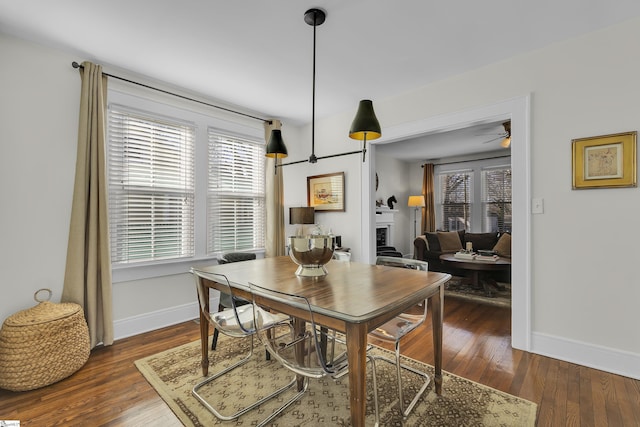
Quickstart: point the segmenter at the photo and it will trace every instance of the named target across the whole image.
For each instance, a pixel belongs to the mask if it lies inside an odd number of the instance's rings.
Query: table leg
[[[208,356],[209,347],[208,345],[209,323],[204,313],[202,307],[199,311],[200,315],[200,328],[201,350],[201,364],[203,376],[207,376],[208,374],[209,361]],[[205,299],[205,305],[204,309],[209,311],[209,288],[204,285]],[[200,277],[199,280],[203,280]]]
[[[301,366],[304,365],[304,359],[308,351],[311,351],[305,347],[306,341],[302,340],[295,346],[295,355],[298,362]],[[305,332],[306,328],[306,323],[303,319],[295,318],[293,320],[294,333],[296,337],[303,336]],[[301,391],[304,389],[305,379],[303,375],[298,374],[296,375],[297,385],[297,390]]]
[[[431,297],[432,326],[434,355],[434,366],[435,370],[434,381],[436,394],[441,396],[442,390],[442,352],[443,330],[443,316],[444,294],[444,283],[439,288],[438,292]]]
[[[347,348],[349,368],[350,403],[351,425],[355,427],[360,427],[365,425],[366,396],[366,364],[367,332],[365,324],[347,324],[346,332]]]

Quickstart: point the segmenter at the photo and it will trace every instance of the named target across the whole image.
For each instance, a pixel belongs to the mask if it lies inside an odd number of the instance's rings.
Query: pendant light
[[[282,138],[281,131],[280,129],[275,129],[271,131],[270,138],[266,148],[266,157],[270,158],[274,158],[274,173],[278,174],[277,173],[277,161],[279,157],[284,158],[288,156],[287,148]]]
[[[306,162],[315,163],[320,159],[329,158],[362,153],[364,162],[366,158],[366,144],[367,140],[373,140],[381,137],[381,128],[373,109],[373,105],[371,100],[364,100],[360,101],[358,110],[351,126],[349,133],[350,138],[363,141],[363,149],[361,150],[329,155],[320,157],[315,156],[315,106],[316,84],[316,27],[323,24],[326,19],[326,12],[318,8],[311,8],[304,13],[304,22],[313,27],[313,63],[312,86],[312,109],[311,132],[311,154],[307,160],[297,161],[279,165],[276,164],[276,168],[279,167]],[[287,150],[279,130],[272,131],[266,153],[267,157],[275,157],[277,164],[277,157],[287,157]]]
[[[373,140],[381,137],[381,128],[374,111],[372,101],[370,100],[361,100],[355,117],[352,123],[349,133],[349,137],[356,140],[363,140],[363,146],[362,152],[363,156],[363,162],[365,161],[366,151],[366,140]]]

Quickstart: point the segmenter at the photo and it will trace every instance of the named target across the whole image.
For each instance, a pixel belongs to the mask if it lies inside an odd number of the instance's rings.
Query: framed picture
[[[637,187],[637,168],[636,149],[637,131],[630,132],[577,139],[572,140],[572,157],[573,179],[572,185],[573,189],[601,188]]]
[[[345,211],[345,195],[344,172],[334,173],[307,177],[307,198],[308,206],[315,208],[315,211],[322,211],[341,212]]]

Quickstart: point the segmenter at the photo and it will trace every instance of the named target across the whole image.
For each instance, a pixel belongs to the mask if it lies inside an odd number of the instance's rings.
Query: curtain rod
[[[134,81],[118,76],[102,72],[103,75],[130,83],[163,93],[184,99],[190,101],[198,103],[229,112],[271,124],[272,121],[230,109],[212,104],[182,95],[171,92],[158,88]],[[72,63],[73,68],[84,68],[84,66],[74,61]]]
[[[489,157],[474,159],[447,162],[439,163],[432,163],[435,165],[444,165],[462,163],[478,161],[496,159],[512,157],[509,155],[500,155],[502,156],[497,156]],[[420,166],[422,167],[420,168],[424,168],[424,164]],[[422,162],[427,162],[427,160],[426,160]]]

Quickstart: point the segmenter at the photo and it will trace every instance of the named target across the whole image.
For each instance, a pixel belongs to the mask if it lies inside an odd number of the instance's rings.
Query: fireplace
[[[394,246],[394,214],[399,211],[388,209],[380,209],[376,211],[376,246]]]

